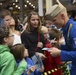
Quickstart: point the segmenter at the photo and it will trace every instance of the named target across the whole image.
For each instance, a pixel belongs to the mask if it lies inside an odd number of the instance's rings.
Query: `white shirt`
[[[20,35],[14,34],[14,40],[13,45],[20,43],[21,43],[21,40]]]

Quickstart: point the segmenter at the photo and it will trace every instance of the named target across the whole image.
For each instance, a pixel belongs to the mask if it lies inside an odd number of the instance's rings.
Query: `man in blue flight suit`
[[[57,3],[59,3],[52,6],[51,7],[49,10],[50,11],[47,11],[45,15],[46,15],[46,18],[50,19],[54,25],[55,25],[59,28],[61,28],[62,26],[63,33],[65,40],[66,44],[62,46],[61,45],[61,50],[57,48],[54,47],[49,50],[50,54],[54,57],[58,56],[59,54],[60,56],[62,61],[67,61],[65,62],[70,61],[72,61],[71,75],[76,75],[76,22],[70,19],[69,19],[66,8],[57,0]]]

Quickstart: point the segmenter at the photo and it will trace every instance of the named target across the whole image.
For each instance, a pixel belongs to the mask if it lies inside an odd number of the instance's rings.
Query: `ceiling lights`
[[[35,6],[30,2],[28,0],[26,1],[28,5],[29,5],[33,8],[35,9],[37,7]]]

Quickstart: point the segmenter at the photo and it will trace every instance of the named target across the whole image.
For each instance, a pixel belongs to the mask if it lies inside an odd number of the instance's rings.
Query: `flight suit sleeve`
[[[69,51],[63,50],[61,50],[61,55],[60,53],[61,59],[61,60],[66,61],[72,61],[76,60],[76,27],[72,27],[71,29],[70,36],[71,47]]]
[[[61,55],[60,53],[61,59],[63,61],[72,61],[76,60],[76,51],[68,51],[70,52],[65,51],[61,51]]]

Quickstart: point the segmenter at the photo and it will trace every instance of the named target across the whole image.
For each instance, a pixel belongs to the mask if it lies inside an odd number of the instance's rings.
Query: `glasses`
[[[14,37],[14,35],[9,35],[9,37]]]

